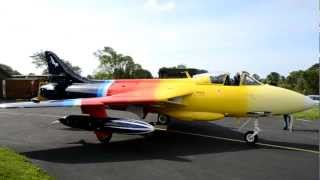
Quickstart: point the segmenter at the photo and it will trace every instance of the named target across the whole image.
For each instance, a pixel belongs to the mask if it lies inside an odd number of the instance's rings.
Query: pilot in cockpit
[[[241,76],[239,72],[238,71],[234,77],[233,81],[233,85],[239,86],[240,84],[240,82]]]
[[[233,77],[235,78],[230,78],[230,76],[228,75],[226,75],[224,83],[224,85],[234,86],[238,86],[240,85],[241,77],[240,73],[239,72]]]

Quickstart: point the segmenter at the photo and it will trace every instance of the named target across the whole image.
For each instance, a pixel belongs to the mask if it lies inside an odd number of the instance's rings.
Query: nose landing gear
[[[258,119],[257,117],[254,122],[254,126],[253,131],[247,131],[244,135],[244,139],[246,142],[247,143],[250,145],[254,145],[258,140],[258,133],[262,130],[259,128],[259,124]]]

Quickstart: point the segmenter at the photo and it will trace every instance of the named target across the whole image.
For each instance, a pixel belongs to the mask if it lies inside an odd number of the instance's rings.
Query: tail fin
[[[48,71],[51,76],[50,81],[57,81],[57,77],[59,80],[59,77],[64,77],[67,82],[72,83],[87,83],[92,82],[86,78],[82,77],[78,74],[76,73],[67,65],[54,53],[50,51],[45,51],[45,56],[48,66]]]

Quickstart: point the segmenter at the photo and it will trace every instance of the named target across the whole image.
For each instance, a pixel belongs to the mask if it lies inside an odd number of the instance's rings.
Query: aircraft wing
[[[170,89],[166,90],[158,95],[154,93],[150,93],[147,89],[140,91],[133,91],[126,93],[117,94],[112,96],[99,97],[89,98],[69,99],[61,100],[56,100],[42,101],[38,103],[32,102],[28,102],[8,103],[0,104],[0,108],[6,109],[11,108],[30,108],[53,107],[77,107],[75,106],[83,107],[95,106],[118,105],[142,104],[154,104],[164,102],[169,102],[170,104],[170,99],[185,96],[192,93],[191,91],[187,90],[182,90],[184,91]]]

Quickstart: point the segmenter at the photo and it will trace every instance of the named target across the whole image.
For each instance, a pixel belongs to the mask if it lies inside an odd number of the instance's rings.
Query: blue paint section
[[[107,80],[103,82],[99,87],[97,91],[97,97],[101,97],[106,96],[106,94],[108,90],[108,89],[112,83],[114,81],[110,80]]]
[[[30,102],[11,103],[2,104],[0,105],[0,109],[3,108],[33,108],[50,107],[68,107],[81,106],[82,99],[69,99],[67,100],[59,100],[43,101],[38,103]]]
[[[64,106],[73,106],[75,102],[75,100],[64,100],[61,105]]]

